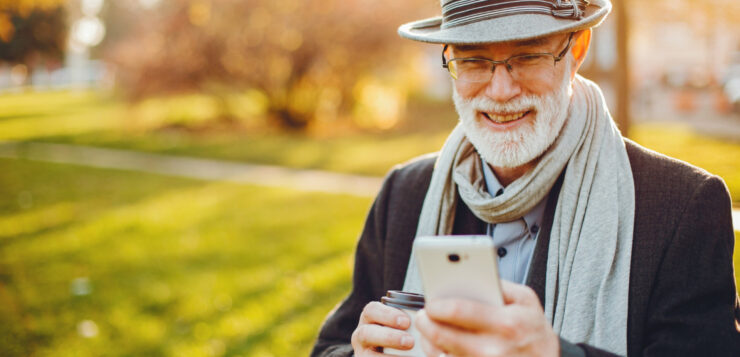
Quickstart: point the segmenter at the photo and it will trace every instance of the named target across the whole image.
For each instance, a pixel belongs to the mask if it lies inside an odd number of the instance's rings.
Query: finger
[[[425,343],[430,345],[425,347],[429,350],[426,355],[433,356],[438,356],[440,352],[446,352],[453,355],[462,356],[474,355],[478,354],[474,350],[479,344],[475,339],[476,335],[468,331],[461,330],[451,326],[439,323],[431,320],[424,310],[420,310],[415,321],[418,330],[422,337],[422,349]]]
[[[374,300],[365,306],[360,317],[360,323],[376,324],[395,328],[405,330],[410,327],[410,319],[406,313],[399,309],[385,305]]]
[[[395,357],[404,357],[398,355],[385,353],[383,352],[378,352],[370,349],[366,349],[359,352],[355,352],[354,356],[359,357],[390,357],[388,356]]]
[[[376,347],[391,348],[402,350],[407,350],[412,348],[414,344],[414,339],[409,333],[388,327],[372,324],[365,324],[360,326],[355,330],[356,338],[360,345],[374,348]]]
[[[435,321],[451,325],[459,328],[476,331],[487,329],[499,313],[498,312],[501,308],[472,300],[464,299],[430,299],[426,304],[424,309],[430,318]]]
[[[381,354],[380,352],[380,356],[387,357],[391,356],[392,357],[403,357],[405,356],[395,354],[391,354],[386,352],[382,352]]]
[[[421,344],[421,346],[425,356],[430,356],[434,357],[441,356],[444,352],[435,347],[435,346],[425,339],[422,339]]]
[[[369,349],[364,349],[366,350],[359,351],[355,351],[354,356],[357,357],[386,357],[390,356],[399,357],[404,357],[392,354],[388,354],[383,352],[379,352]]]
[[[505,280],[501,280],[502,292],[505,304],[520,304],[528,306],[540,306],[539,298],[533,290],[527,286],[510,282]]]
[[[529,306],[518,304],[510,304],[500,309],[494,319],[491,319],[487,332],[509,341],[519,340],[522,336],[532,335],[531,329],[537,327],[541,324],[548,324],[541,306]]]

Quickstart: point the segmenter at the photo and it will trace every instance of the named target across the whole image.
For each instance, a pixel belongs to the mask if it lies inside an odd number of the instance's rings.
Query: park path
[[[382,183],[382,178],[304,169],[295,169],[276,166],[248,164],[219,160],[146,153],[128,150],[108,149],[62,144],[38,143],[1,143],[0,148],[0,158],[25,159],[35,161],[80,165],[99,168],[127,170],[212,181],[222,181],[236,183],[295,188],[299,190],[346,194],[375,197]]]
[[[128,150],[108,149],[62,144],[38,143],[19,143],[8,142],[0,144],[0,158],[24,159],[36,161],[79,165],[100,168],[128,170],[212,181],[220,181],[278,187],[287,187],[300,190],[332,193],[349,194],[359,196],[372,197],[378,192],[382,183],[382,178],[304,169],[296,169],[276,166],[249,164],[218,160],[146,153]],[[740,231],[740,209],[733,209],[732,214],[734,229]]]

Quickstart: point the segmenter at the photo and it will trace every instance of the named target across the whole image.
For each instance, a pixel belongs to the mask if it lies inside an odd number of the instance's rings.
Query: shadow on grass
[[[36,230],[13,235],[6,235],[0,234],[0,251],[20,242],[28,242],[34,239],[42,236],[49,235],[60,232],[74,226],[77,222],[69,221],[61,223],[52,226],[40,227]]]
[[[48,164],[2,159],[0,165],[0,196],[13,198],[20,192],[26,192],[33,207],[30,213],[61,202],[73,201],[76,207],[82,207],[57,222],[50,223],[42,217],[37,217],[26,223],[34,226],[20,234],[0,236],[0,285],[6,287],[3,292],[0,324],[9,328],[0,328],[0,341],[14,341],[0,346],[3,355],[32,355],[36,349],[50,345],[59,331],[38,327],[38,321],[50,313],[49,306],[28,300],[29,287],[34,290],[31,294],[40,294],[41,301],[52,302],[52,310],[59,312],[70,311],[77,305],[80,299],[70,298],[70,294],[61,294],[66,297],[58,300],[52,298],[54,294],[44,293],[49,287],[49,278],[40,279],[45,282],[37,287],[28,286],[39,279],[31,278],[40,267],[56,267],[67,257],[63,255],[33,263],[34,258],[26,257],[19,260],[17,254],[29,246],[40,246],[39,239],[56,240],[60,233],[95,220],[108,212],[149,199],[153,196],[204,184],[199,181],[157,177],[153,175],[134,174],[109,170],[98,170],[65,165]],[[0,214],[24,214],[24,210],[11,199],[0,205]]]
[[[275,327],[287,324],[294,321],[303,319],[303,316],[316,308],[317,304],[324,304],[328,301],[338,301],[348,292],[345,284],[338,284],[327,289],[323,290],[312,291],[309,295],[305,297],[302,303],[290,309],[285,311],[272,319],[270,327],[249,335],[242,339],[232,339],[227,343],[228,347],[226,354],[231,355],[239,353],[244,353],[248,356],[252,355],[260,346],[266,344],[273,336],[275,332]]]
[[[37,119],[52,117],[63,116],[78,113],[78,111],[68,109],[64,110],[60,110],[50,111],[46,110],[44,111],[21,113],[11,114],[0,114],[0,122],[7,120],[24,119]]]
[[[0,331],[0,341],[12,340],[18,355],[32,355],[51,349],[81,348],[79,355],[98,355],[103,351],[126,355],[154,355],[177,354],[199,342],[197,327],[202,323],[214,331],[222,324],[250,313],[252,303],[261,301],[289,299],[289,303],[272,307],[276,314],[262,317],[270,321],[288,321],[288,311],[312,311],[306,303],[328,310],[324,300],[316,300],[314,290],[338,289],[335,300],[344,294],[349,278],[348,256],[357,233],[352,227],[359,226],[369,203],[364,199],[188,180],[112,170],[87,169],[75,166],[0,160],[0,190],[0,194],[15,197],[20,190],[33,193],[33,208],[26,211],[25,224],[29,227],[9,231],[26,232],[19,236],[5,235],[10,240],[0,247],[0,284],[8,288],[0,311],[2,324],[16,328]],[[76,325],[86,319],[95,321],[101,330],[97,339],[85,339],[77,334]],[[14,201],[0,205],[8,223],[24,214]],[[86,295],[74,294],[73,282],[81,277],[89,281],[94,290]],[[52,222],[43,221],[47,214],[60,211],[70,214]],[[216,299],[225,294],[228,300],[228,309],[220,309]],[[290,295],[296,283],[301,296]],[[76,202],[73,211],[66,202]],[[315,317],[305,324],[319,323]]]
[[[164,341],[175,341],[184,337],[190,339],[194,337],[190,335],[195,326],[203,322],[211,327],[237,310],[254,302],[262,300],[275,292],[274,282],[289,280],[325,262],[340,258],[349,252],[345,249],[334,249],[317,255],[301,257],[301,262],[287,270],[275,267],[277,278],[242,291],[233,296],[233,307],[224,310],[214,309],[210,315],[179,318],[177,313],[178,307],[182,302],[199,294],[183,295],[173,294],[172,298],[165,301],[156,302],[149,300],[139,292],[141,285],[138,280],[143,279],[155,282],[173,282],[173,276],[196,276],[200,274],[212,274],[216,275],[220,272],[242,272],[249,274],[257,264],[252,261],[225,260],[217,253],[184,259],[176,257],[158,258],[141,264],[125,265],[116,265],[116,269],[95,276],[90,280],[106,282],[97,287],[117,296],[116,289],[128,296],[127,301],[138,307],[135,311],[137,315],[148,315],[160,320],[168,327]],[[79,297],[65,295],[46,299],[43,306],[18,306],[18,319],[24,316],[42,316],[49,313],[49,305],[55,311],[85,311],[85,307],[103,314],[113,301],[99,296],[95,298],[91,296]],[[278,325],[294,319],[300,319],[302,313],[311,309],[314,305],[337,299],[346,293],[347,278],[346,284],[330,285],[330,291],[314,292],[304,297],[298,305],[271,319]],[[31,353],[37,348],[53,345],[56,336],[54,332],[47,330],[30,329],[26,327],[22,329],[23,335],[14,334],[16,339],[27,352]],[[120,335],[115,341],[128,340],[125,346],[117,344],[120,353],[133,355],[165,355],[166,349]],[[259,343],[271,333],[269,328],[254,335],[249,335],[245,341],[231,341],[237,350],[245,350],[249,355],[249,348],[252,344]],[[50,266],[58,265],[61,261],[47,261]],[[11,280],[7,282],[10,286],[14,285]],[[168,269],[162,267],[176,267]],[[22,301],[15,301],[17,305]]]
[[[154,196],[166,195],[171,192],[204,185],[203,181],[174,178],[156,175],[108,169],[94,169],[72,165],[33,162],[25,160],[0,159],[0,197],[7,197],[0,205],[0,220],[4,214],[13,217],[13,225],[23,224],[34,227],[27,229],[10,229],[21,234],[4,233],[0,230],[0,250],[17,242],[55,233],[75,225],[94,220],[108,211],[147,200]],[[54,205],[65,206],[59,210],[55,209]],[[48,207],[53,209],[48,212],[43,211]]]

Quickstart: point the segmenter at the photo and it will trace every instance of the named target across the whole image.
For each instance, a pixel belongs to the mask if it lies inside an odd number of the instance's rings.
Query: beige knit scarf
[[[479,156],[458,125],[448,138],[439,155],[423,205],[416,236],[451,235],[456,204],[456,190],[475,216],[489,223],[507,222],[522,217],[548,193],[565,167],[564,180],[555,210],[549,245],[546,278],[545,314],[557,334],[572,342],[583,342],[622,355],[626,354],[629,275],[634,217],[634,187],[631,169],[623,140],[609,113],[600,90],[593,82],[576,75],[568,116],[560,135],[534,168],[508,186],[501,196],[493,197],[484,188]],[[405,279],[404,290],[423,293],[413,251]]]

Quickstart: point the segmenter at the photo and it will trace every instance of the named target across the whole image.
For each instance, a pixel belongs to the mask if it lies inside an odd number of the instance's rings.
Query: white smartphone
[[[415,238],[414,245],[418,267],[421,277],[425,298],[457,297],[470,299],[493,305],[503,305],[496,250],[491,237],[487,236],[428,236]]]

